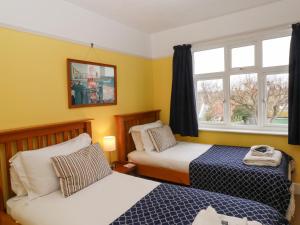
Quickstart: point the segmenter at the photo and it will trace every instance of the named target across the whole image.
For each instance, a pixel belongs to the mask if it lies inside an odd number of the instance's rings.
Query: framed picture
[[[88,107],[92,106],[117,105],[117,70],[115,65],[110,65],[99,63],[85,61],[72,59],[67,59],[68,77],[68,96],[69,108]]]

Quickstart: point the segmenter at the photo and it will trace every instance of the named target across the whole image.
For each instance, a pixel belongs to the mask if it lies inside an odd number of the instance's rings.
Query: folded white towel
[[[220,214],[217,213],[215,209],[210,206],[208,208],[200,211],[197,215],[192,225],[221,225],[222,223],[222,221],[224,221],[228,222],[228,225],[262,225],[261,223],[254,221],[248,221],[247,218],[240,218],[228,216]]]
[[[251,150],[246,154],[246,155],[243,160],[244,164],[248,165],[265,166],[272,166],[274,167],[280,165],[282,156],[282,154],[280,151],[276,150],[274,150],[274,154],[271,156],[253,156]]]
[[[208,208],[200,211],[197,215],[192,225],[222,225],[222,223],[221,219],[219,215],[215,210],[215,209],[210,206]]]
[[[254,156],[273,156],[274,152],[274,147],[263,145],[255,145],[257,146],[253,146],[249,149],[251,150],[251,154]],[[260,147],[266,147],[266,149],[267,147],[266,152],[262,152],[257,150],[258,148],[262,148]]]

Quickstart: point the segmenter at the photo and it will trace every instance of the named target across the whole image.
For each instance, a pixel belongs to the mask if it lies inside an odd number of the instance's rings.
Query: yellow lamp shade
[[[106,151],[115,151],[116,149],[116,140],[115,136],[105,136],[103,139],[103,150]]]

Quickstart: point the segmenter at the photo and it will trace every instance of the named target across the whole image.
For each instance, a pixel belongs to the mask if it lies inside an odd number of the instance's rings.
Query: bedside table
[[[129,162],[125,162],[117,161],[118,162],[114,162],[113,165],[116,166],[112,169],[115,171],[126,174],[132,175],[136,175],[137,166],[133,163]],[[131,164],[134,166],[130,167],[126,167],[125,165],[127,164]]]

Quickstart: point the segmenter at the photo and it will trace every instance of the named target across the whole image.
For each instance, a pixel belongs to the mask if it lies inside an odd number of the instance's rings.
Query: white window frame
[[[201,74],[194,74],[194,82],[195,92],[197,92],[197,81],[202,80],[223,79],[224,103],[224,121],[219,123],[207,123],[198,121],[199,126],[199,130],[208,130],[224,132],[252,133],[280,135],[287,135],[288,125],[275,124],[277,125],[267,123],[265,98],[266,92],[266,87],[265,83],[267,75],[273,75],[277,74],[288,73],[288,65],[283,66],[263,67],[262,64],[263,58],[262,42],[265,40],[284,37],[291,36],[291,30],[288,29],[272,30],[254,33],[250,35],[243,35],[232,38],[227,38],[222,40],[204,43],[194,44],[192,50],[192,55],[195,52],[224,47],[224,56],[225,68],[224,72]],[[258,84],[258,118],[257,125],[235,125],[231,123],[230,115],[230,76],[237,74],[244,74],[246,73],[253,73],[257,74]],[[254,45],[255,49],[255,64],[254,66],[239,68],[232,68],[231,55],[231,49],[250,45]],[[196,93],[197,117],[198,119],[198,96]],[[193,62],[193,69],[194,67],[194,60]]]

